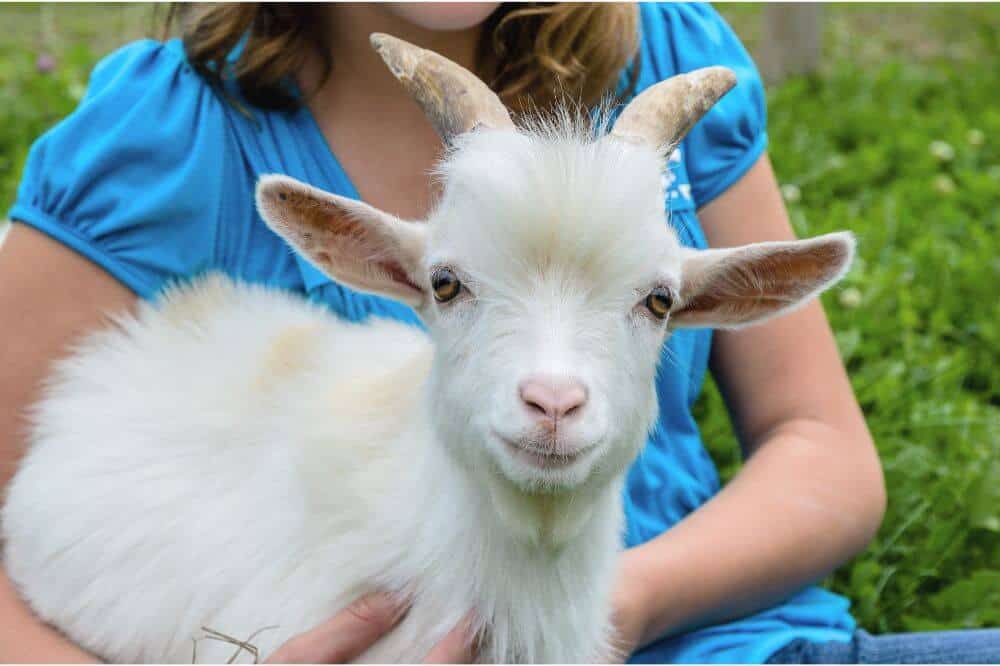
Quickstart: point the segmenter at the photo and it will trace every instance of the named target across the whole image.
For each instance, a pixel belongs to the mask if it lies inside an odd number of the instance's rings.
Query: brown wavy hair
[[[485,22],[478,47],[476,71],[511,109],[546,108],[557,99],[567,95],[590,107],[615,92],[622,70],[630,67],[626,95],[633,91],[638,68],[638,9],[635,4],[545,3],[503,3]],[[312,54],[320,56],[324,81],[333,65],[320,28],[321,5],[302,3],[224,3],[194,4],[174,3],[168,10],[164,24],[164,37],[174,28],[179,29],[190,64],[209,82],[221,88],[224,79],[234,79],[242,96],[253,105],[268,109],[293,110],[300,104],[288,84]],[[229,63],[229,56],[244,37],[245,45],[236,59]]]

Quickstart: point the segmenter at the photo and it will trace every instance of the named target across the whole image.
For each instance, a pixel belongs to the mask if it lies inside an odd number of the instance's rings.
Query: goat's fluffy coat
[[[401,625],[364,657],[374,661],[418,661],[469,607],[492,619],[485,660],[586,659],[601,643],[601,636],[587,636],[584,629],[603,625],[601,598],[610,581],[576,579],[576,571],[611,570],[618,537],[618,517],[609,515],[585,543],[550,560],[506,541],[488,500],[433,445],[419,403],[432,352],[424,333],[395,322],[347,323],[294,297],[216,277],[167,294],[161,305],[143,305],[139,313],[92,337],[50,377],[46,399],[36,407],[36,437],[10,487],[3,518],[7,571],[37,613],[86,649],[113,661],[191,661],[193,639],[204,625],[243,639],[264,626],[280,625],[253,640],[265,656],[289,637],[326,619],[358,595],[376,587],[409,590],[416,603]],[[225,661],[233,646],[202,640],[197,648],[200,662]]]

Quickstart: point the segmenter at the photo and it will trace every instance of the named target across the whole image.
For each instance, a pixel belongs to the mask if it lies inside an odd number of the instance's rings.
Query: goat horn
[[[613,127],[611,134],[617,138],[647,143],[657,147],[665,146],[671,148],[679,143],[691,128],[710,108],[736,84],[736,76],[729,68],[717,66],[699,69],[686,74],[676,75],[647,89],[626,106]]]
[[[496,94],[481,80],[468,70],[436,53],[382,33],[375,33],[370,36],[370,43],[387,65],[393,74],[420,105],[443,140],[448,144],[456,136],[470,131],[480,126],[495,129],[513,129],[514,125],[507,110]]]

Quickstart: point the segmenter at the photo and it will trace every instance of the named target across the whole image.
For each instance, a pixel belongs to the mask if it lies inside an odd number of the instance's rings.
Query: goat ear
[[[673,327],[680,328],[695,327],[736,328],[755,323],[795,308],[839,280],[849,268],[854,252],[855,243],[853,235],[847,232],[831,234],[801,241],[759,243],[733,248],[688,252],[682,267],[682,283],[679,302],[669,318]]]
[[[257,186],[257,207],[262,217],[273,230],[330,277],[356,289],[388,296],[418,308],[424,301],[426,289],[419,271],[426,244],[426,228],[417,223],[403,221],[361,202],[331,194],[284,176],[268,175],[261,178]]]

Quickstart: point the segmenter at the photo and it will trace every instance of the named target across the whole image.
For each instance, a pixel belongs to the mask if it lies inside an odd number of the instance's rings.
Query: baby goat
[[[451,147],[439,170],[444,192],[426,223],[411,222],[277,175],[260,179],[258,209],[272,228],[332,278],[357,289],[404,301],[421,315],[434,346],[420,330],[389,321],[349,324],[292,296],[212,277],[180,289],[90,338],[57,369],[37,410],[30,449],[12,483],[2,517],[7,571],[38,615],[96,654],[117,661],[189,661],[202,625],[242,638],[273,624],[254,639],[263,654],[327,618],[360,594],[378,587],[410,596],[413,607],[397,629],[364,655],[364,660],[417,662],[469,610],[475,611],[483,661],[576,662],[611,658],[609,600],[621,548],[623,476],[656,419],[654,377],[664,341],[675,327],[741,327],[795,307],[838,279],[850,263],[854,244],[849,234],[704,251],[683,248],[665,220],[662,181],[666,153],[735,81],[730,71],[715,67],[672,78],[646,91],[628,106],[608,134],[564,118],[516,128],[498,98],[469,72],[435,54],[382,34],[372,43]],[[203,641],[198,658],[219,661],[232,649]]]

